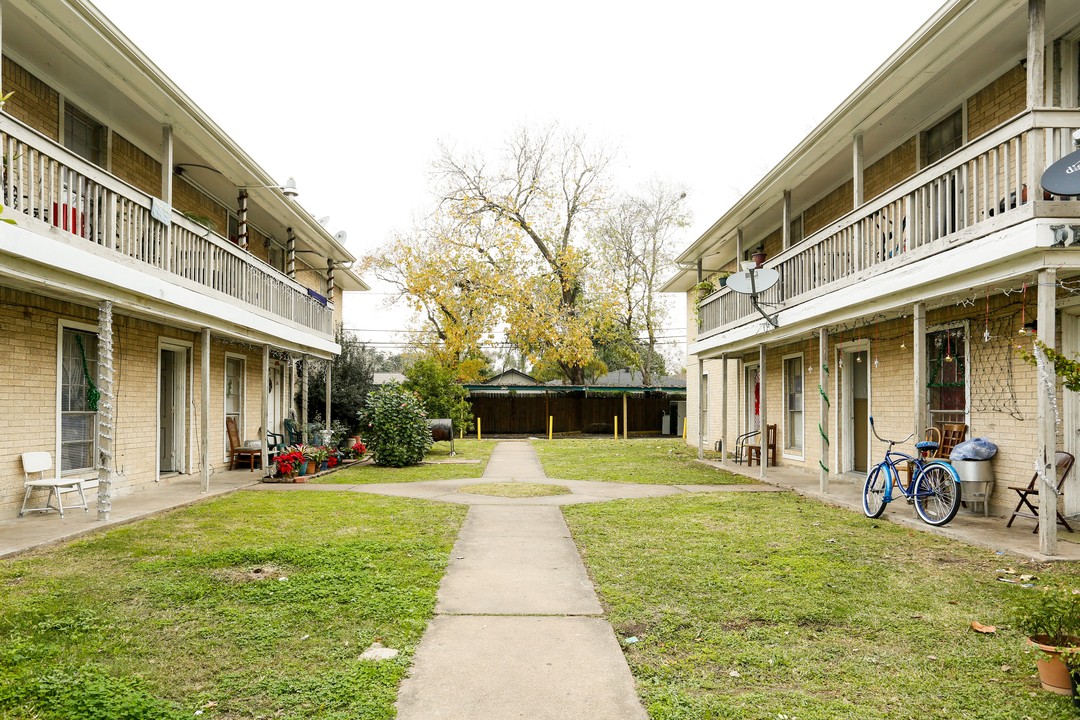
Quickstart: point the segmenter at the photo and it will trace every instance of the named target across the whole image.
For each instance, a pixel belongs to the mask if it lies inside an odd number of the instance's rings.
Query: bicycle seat
[[[921,452],[935,452],[939,447],[939,443],[934,441],[920,441],[915,444],[916,449]]]

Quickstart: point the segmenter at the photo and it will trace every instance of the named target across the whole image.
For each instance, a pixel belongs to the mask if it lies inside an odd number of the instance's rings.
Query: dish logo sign
[[[1076,172],[1080,171],[1080,161],[1079,161],[1067,167],[1064,172],[1067,174],[1072,174]]]

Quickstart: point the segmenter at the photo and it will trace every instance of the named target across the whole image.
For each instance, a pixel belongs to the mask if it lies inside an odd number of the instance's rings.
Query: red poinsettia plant
[[[362,458],[367,451],[366,446],[361,442],[357,442],[352,446],[351,450],[353,458],[357,459]]]
[[[293,449],[292,451],[279,454],[276,459],[277,468],[279,476],[285,476],[290,475],[299,468],[300,464],[306,461],[302,452]]]

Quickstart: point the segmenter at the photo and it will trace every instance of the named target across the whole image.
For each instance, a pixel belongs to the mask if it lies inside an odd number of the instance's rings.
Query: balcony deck
[[[8,116],[0,115],[0,141],[3,147],[1,196],[5,218],[16,220],[19,225],[45,235],[61,231],[72,240],[94,246],[119,262],[137,262],[161,272],[170,283],[233,303],[241,303],[261,315],[285,320],[330,339],[333,334],[333,310],[309,295],[308,289],[216,233],[163,206],[161,201],[142,192],[79,157]]]
[[[781,311],[838,293],[836,306],[844,302],[842,291],[866,280],[914,266],[956,248],[1004,231],[1009,227],[1039,217],[1056,217],[1075,224],[1080,215],[1080,203],[1056,201],[1052,198],[1034,197],[1044,168],[1072,150],[1072,131],[1080,126],[1080,112],[1074,110],[1040,109],[1020,116],[929,167],[899,185],[777,255],[763,265],[780,273],[779,283],[759,296],[771,311]],[[748,297],[724,288],[701,301],[698,344],[718,341],[725,332],[761,320]],[[912,286],[924,281],[913,272],[910,279]],[[937,266],[936,274],[949,274],[948,267]]]

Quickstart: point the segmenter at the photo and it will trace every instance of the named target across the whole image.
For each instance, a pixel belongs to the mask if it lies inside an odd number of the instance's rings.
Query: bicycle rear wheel
[[[915,479],[913,493],[916,510],[921,519],[928,524],[935,526],[941,526],[952,520],[960,507],[961,499],[959,480],[953,467],[939,462],[932,462],[924,467]]]
[[[887,489],[891,480],[891,475],[887,466],[880,464],[873,467],[868,475],[864,485],[862,500],[862,505],[865,515],[870,518],[877,518],[881,516],[887,503],[884,498]]]

